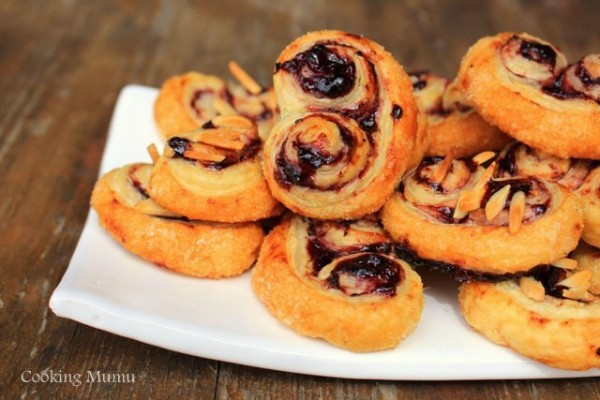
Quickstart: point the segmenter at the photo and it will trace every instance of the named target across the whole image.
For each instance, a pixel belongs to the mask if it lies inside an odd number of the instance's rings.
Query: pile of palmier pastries
[[[253,291],[271,314],[299,334],[320,338],[345,349],[363,352],[393,348],[417,327],[425,301],[419,271],[426,268],[449,274],[460,283],[458,297],[461,311],[468,324],[495,343],[508,346],[528,357],[557,368],[579,370],[600,367],[600,129],[600,54],[589,55],[570,63],[555,45],[524,33],[504,33],[480,39],[467,51],[453,82],[428,71],[406,72],[391,54],[368,38],[340,31],[314,31],[295,40],[282,51],[274,65],[273,88],[262,87],[234,62],[228,66],[237,83],[192,71],[165,81],[155,102],[154,117],[165,144],[161,152],[154,146],[147,147],[153,162],[125,165],[99,178],[90,200],[102,226],[125,248],[151,262],[180,273],[205,278],[237,276],[251,268]]]

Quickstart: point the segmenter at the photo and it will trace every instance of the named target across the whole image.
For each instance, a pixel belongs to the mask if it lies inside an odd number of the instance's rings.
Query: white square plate
[[[95,211],[90,211],[81,237],[66,273],[50,299],[50,306],[55,314],[106,331],[171,350],[207,358],[283,371],[344,378],[409,380],[466,380],[585,377],[600,376],[600,370],[575,372],[553,369],[523,357],[508,349],[494,344],[471,330],[464,322],[458,311],[456,285],[447,278],[438,274],[424,273],[426,303],[419,327],[395,349],[381,352],[357,354],[334,347],[322,341],[299,336],[271,316],[253,294],[250,285],[250,273],[224,280],[206,280],[182,276],[156,266],[128,253],[99,226]],[[124,88],[117,102],[100,170],[101,174],[131,162],[150,161],[145,147],[154,142],[162,149],[152,112],[157,89],[132,85]]]

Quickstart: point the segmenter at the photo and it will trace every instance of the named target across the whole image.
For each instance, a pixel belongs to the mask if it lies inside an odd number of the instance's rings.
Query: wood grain
[[[0,185],[0,265],[3,277],[0,281],[0,348],[4,356],[0,362],[1,398],[165,398],[266,399],[297,398],[301,399],[394,398],[419,399],[457,398],[528,399],[600,398],[600,379],[474,382],[398,382],[341,380],[262,370],[183,355],[139,343],[55,317],[48,309],[48,300],[67,267],[87,215],[89,196],[96,178],[114,102],[122,86],[132,82],[158,87],[166,78],[192,69],[228,77],[227,62],[234,59],[261,83],[269,85],[274,59],[285,45],[306,31],[327,28],[342,29],[365,35],[383,44],[409,70],[427,68],[452,78],[463,53],[479,37],[505,30],[527,31],[558,44],[571,60],[600,50],[600,3],[591,1],[473,1],[432,0],[395,2],[382,0],[279,2],[252,0],[174,2],[166,0],[141,1],[5,0],[0,7]],[[135,384],[66,384],[22,383],[21,374],[25,371],[79,373],[95,371],[136,374]]]

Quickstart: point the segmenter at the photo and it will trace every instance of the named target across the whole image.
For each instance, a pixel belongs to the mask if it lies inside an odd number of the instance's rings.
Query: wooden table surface
[[[91,189],[96,179],[112,111],[119,89],[131,82],[158,87],[168,76],[194,70],[228,77],[226,62],[234,59],[262,83],[269,84],[275,57],[287,43],[308,30],[335,28],[362,34],[386,46],[408,70],[427,68],[452,78],[463,52],[481,36],[507,30],[526,31],[558,44],[570,60],[600,50],[600,2],[583,0],[509,1],[343,1],[278,2],[265,0],[200,1],[136,0],[125,1],[29,0],[3,0],[0,6],[0,255],[2,278],[0,282],[0,398],[167,398],[328,398],[404,398],[408,399],[487,398],[531,399],[600,398],[600,379],[466,382],[409,382],[344,380],[270,371],[183,355],[127,339],[56,317],[49,309],[48,300],[66,270],[85,221]],[[80,373],[87,370],[135,374],[135,384],[84,384],[78,387],[68,384],[22,382],[24,371]]]

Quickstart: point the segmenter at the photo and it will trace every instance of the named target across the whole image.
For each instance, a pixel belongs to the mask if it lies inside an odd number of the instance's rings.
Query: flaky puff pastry
[[[427,136],[429,141],[427,154],[431,156],[444,156],[452,152],[457,159],[472,156],[484,151],[497,151],[503,148],[511,139],[495,127],[483,120],[467,102],[465,97],[458,87],[456,83],[427,71],[419,71],[410,73],[414,94],[419,108],[427,117]]]
[[[187,218],[219,222],[247,222],[271,217],[280,214],[284,208],[271,195],[263,174],[261,164],[261,149],[262,143],[258,137],[256,125],[252,121],[240,116],[216,116],[202,128],[173,137],[167,141],[163,153],[155,163],[150,181],[149,192],[153,199],[163,207]]]
[[[264,88],[259,85],[234,63],[230,63],[230,69],[242,84],[226,83],[217,76],[191,72],[169,78],[162,85],[154,105],[154,118],[161,134],[165,140],[181,133],[190,131],[200,127],[217,115],[241,115],[252,120],[257,124],[261,138],[266,139],[278,115],[273,89]]]
[[[342,222],[310,220],[295,215],[275,228],[266,238],[252,274],[252,286],[255,293],[272,315],[298,333],[310,337],[321,338],[339,347],[358,352],[374,351],[392,348],[414,330],[420,318],[424,302],[420,277],[412,270],[411,266],[395,257],[393,243],[374,219]]]
[[[497,160],[497,169],[494,176],[502,178],[517,176],[535,177],[556,182],[572,190],[579,195],[584,211],[584,226],[582,234],[582,239],[596,246],[600,246],[600,168],[597,161],[578,159],[562,159],[532,148],[522,143],[515,142],[508,145],[500,154]]]
[[[402,242],[423,259],[447,263],[466,270],[489,274],[510,274],[528,270],[539,264],[547,263],[565,256],[576,246],[581,234],[583,219],[581,206],[577,197],[567,189],[557,184],[532,178],[490,179],[495,167],[493,163],[485,169],[472,160],[454,160],[450,157],[442,158],[425,158],[419,167],[405,178],[399,188],[382,210],[381,218],[386,229],[396,241]],[[482,160],[479,155],[474,160]]]
[[[597,167],[590,172],[576,192],[579,196],[584,206],[584,229],[582,235],[582,239],[593,246],[600,247],[600,167]]]
[[[459,289],[459,301],[461,312],[468,323],[476,330],[497,344],[508,346],[526,356],[556,368],[575,370],[586,370],[592,368],[600,368],[600,295],[590,293],[591,270],[577,267],[573,259],[564,259],[556,262],[556,266],[543,266],[522,277],[497,283],[472,282],[461,285]]]
[[[466,93],[467,100],[488,122],[499,127],[503,132],[532,147],[562,158],[579,158],[600,159],[600,147],[597,142],[600,135],[600,54],[587,56],[569,66],[566,58],[554,45],[527,34],[506,32],[495,36],[482,38],[469,49],[462,61],[457,79],[459,87]]]
[[[180,273],[199,277],[216,278],[238,275],[251,267],[257,256],[264,234],[262,228],[258,223],[226,224],[191,221],[176,215],[157,205],[148,195],[146,190],[152,167],[146,164],[131,164],[111,171],[102,177],[96,184],[92,194],[91,204],[98,215],[100,223],[115,239],[131,252],[158,265]]]
[[[417,135],[417,111],[408,76],[394,58],[379,45],[363,37],[339,31],[320,31],[307,34],[294,41],[279,56],[275,67],[274,86],[282,118],[275,126],[265,144],[264,155],[265,176],[274,196],[290,209],[301,215],[323,219],[349,219],[358,218],[376,211],[384,204],[408,167],[412,166],[425,149]]]
[[[534,177],[558,183],[572,190],[576,190],[580,187],[587,176],[597,163],[591,160],[577,159],[565,159],[550,155],[539,150],[530,147],[523,143],[515,141],[506,146],[499,154],[496,160],[497,168],[494,174],[496,178],[525,177]]]

